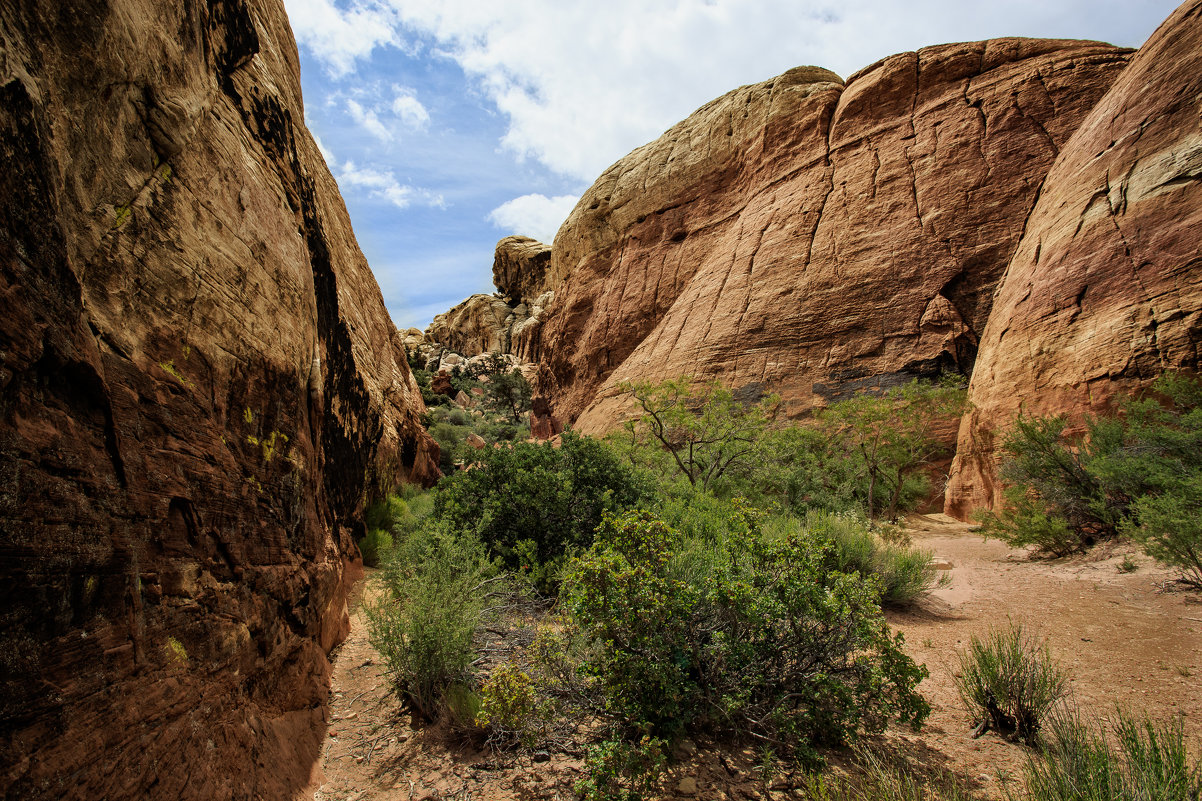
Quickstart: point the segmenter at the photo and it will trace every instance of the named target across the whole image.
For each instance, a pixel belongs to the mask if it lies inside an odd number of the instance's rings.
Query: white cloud
[[[428,125],[430,118],[428,111],[418,99],[415,89],[394,84],[392,88],[394,93],[394,98],[391,104],[391,111],[405,126],[417,130],[424,128]]]
[[[400,209],[404,209],[415,203],[442,208],[447,204],[441,195],[422,188],[400,183],[392,172],[357,166],[349,159],[336,172],[335,176],[342,189],[352,188],[366,190],[370,196],[387,201]]]
[[[376,47],[400,44],[395,13],[385,6],[374,2],[357,2],[350,8],[338,8],[332,0],[287,0],[287,13],[298,43],[309,47],[315,55],[325,63],[328,72],[334,77],[342,77],[351,72],[356,61],[367,57]]]
[[[1145,37],[1174,7],[1177,0],[1011,0],[1005,3],[969,4],[956,0],[709,0],[648,3],[644,0],[608,0],[604,3],[522,0],[349,0],[337,7],[329,0],[286,0],[299,37],[335,73],[342,73],[377,46],[410,46],[422,39],[456,61],[509,121],[501,146],[519,159],[528,157],[567,177],[590,182],[623,153],[650,140],[702,104],[740,84],[766,79],[800,64],[816,64],[846,75],[884,56],[935,43],[1010,35],[1097,38],[1137,45],[1131,36]],[[415,96],[400,94],[393,102],[396,116],[412,124],[423,124],[429,117]]]
[[[381,121],[375,109],[364,108],[358,101],[351,99],[346,99],[346,107],[353,120],[371,135],[383,142],[391,141],[393,137],[391,131]]]
[[[332,152],[327,149],[322,141],[314,131],[310,130],[310,133],[319,151],[327,165],[333,165],[335,162]]]
[[[558,229],[567,217],[579,199],[578,196],[568,195],[550,197],[540,194],[529,194],[509,200],[489,213],[488,220],[498,227],[515,234],[530,236],[546,244],[551,244]]]

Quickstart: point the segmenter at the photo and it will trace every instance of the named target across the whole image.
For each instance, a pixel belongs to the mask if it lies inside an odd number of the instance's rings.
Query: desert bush
[[[473,639],[499,578],[497,566],[488,559],[484,546],[471,534],[460,533],[444,525],[427,524],[402,539],[384,561],[380,575],[381,585],[379,599],[366,608],[370,641],[384,659],[399,694],[421,719],[434,720],[450,705],[453,719],[473,720],[476,714],[464,692],[470,692],[471,667],[474,659]]]
[[[1178,568],[1181,572],[1180,581],[1197,589],[1202,589],[1202,472],[1184,479],[1178,486],[1159,495],[1147,495],[1137,498],[1133,505],[1134,515],[1123,527],[1140,544],[1149,555],[1161,562]]]
[[[607,738],[589,749],[584,766],[586,777],[577,783],[575,789],[584,801],[640,801],[652,794],[661,771],[667,760],[667,743],[660,738],[645,736],[633,742],[617,737]]]
[[[1008,458],[1001,475],[1011,485],[1003,510],[983,516],[986,534],[1001,538],[1014,545],[1033,545],[1041,552],[1059,556],[1089,547],[1100,539],[1126,533],[1141,543],[1150,556],[1182,570],[1182,580],[1202,589],[1202,526],[1198,522],[1202,507],[1202,381],[1168,372],[1156,380],[1148,397],[1125,399],[1116,418],[1085,417],[1081,437],[1067,438],[1065,419],[1020,416],[1002,444]]]
[[[631,507],[644,498],[648,489],[635,473],[597,440],[565,432],[560,447],[518,441],[505,448],[487,448],[477,452],[477,462],[472,470],[459,472],[441,481],[435,492],[435,515],[455,529],[473,533],[512,570],[519,570],[525,565],[529,571],[558,561],[572,548],[585,548],[592,542],[593,532],[605,513]],[[553,569],[545,576],[541,589],[552,589]]]
[[[1025,793],[1011,796],[1030,801],[1197,801],[1202,797],[1202,764],[1189,758],[1180,717],[1165,723],[1156,723],[1147,718],[1138,719],[1121,710],[1116,712],[1110,738],[1098,724],[1084,720],[1077,710],[1061,709],[1049,718],[1042,754],[1029,760],[1025,770]]]
[[[1036,745],[1039,732],[1044,720],[1054,706],[1067,692],[1067,675],[1053,658],[1046,643],[1037,641],[1016,623],[1004,629],[991,629],[983,640],[972,636],[968,650],[960,654],[960,671],[954,680],[961,698],[970,711],[978,715],[977,735],[990,728],[1032,746]]]
[[[1002,510],[980,510],[975,515],[984,537],[1001,539],[1013,547],[1019,548],[1031,546],[1033,554],[1054,557],[1063,557],[1087,549],[1093,541],[1092,536],[1084,536],[1054,512],[1025,486],[1018,485],[1005,488],[1003,494],[1005,499]]]
[[[531,676],[512,663],[503,663],[492,670],[482,684],[480,694],[480,708],[476,716],[476,723],[488,730],[492,742],[501,745],[517,743],[530,747],[536,742],[538,734],[537,724],[541,716],[541,703]]]
[[[901,651],[901,636],[891,637],[881,615],[875,586],[862,576],[829,571],[825,566],[825,545],[799,535],[772,543],[759,536],[753,523],[747,532],[730,531],[722,542],[687,545],[676,530],[643,511],[605,519],[592,548],[576,562],[563,597],[572,619],[596,649],[583,668],[594,677],[605,700],[605,713],[625,730],[628,741],[642,735],[670,739],[688,731],[763,737],[782,744],[804,762],[820,762],[816,747],[853,741],[864,731],[879,731],[890,717],[919,725],[930,709],[914,688],[927,673]],[[704,562],[705,570],[681,570],[681,556],[688,553]]]
[[[393,546],[393,539],[390,533],[382,529],[370,529],[365,537],[358,542],[364,566],[375,567],[379,565],[383,555],[387,553]]]
[[[875,579],[883,606],[903,607],[913,603],[924,594],[947,582],[948,576],[936,570],[932,562],[933,552],[895,542],[886,542],[861,515],[853,513],[834,513],[813,509],[794,524],[809,537],[829,544],[826,560],[827,570],[858,574]]]

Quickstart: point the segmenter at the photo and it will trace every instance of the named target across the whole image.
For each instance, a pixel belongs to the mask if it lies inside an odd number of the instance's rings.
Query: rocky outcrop
[[[443,364],[444,355],[466,358],[493,352],[515,355],[524,360],[529,356],[542,322],[544,311],[554,298],[554,293],[546,288],[546,271],[550,262],[551,248],[529,237],[511,236],[501,239],[496,246],[493,273],[497,294],[475,294],[446,312],[436,315],[424,333],[411,328],[405,339],[405,345],[432,371],[455,363]]]
[[[547,271],[551,261],[551,247],[531,238],[522,236],[510,236],[502,239],[496,244],[493,268],[493,281],[499,293],[511,302],[520,303],[527,302],[542,295],[549,289]]]
[[[1202,1],[1186,2],[1149,40],[1064,147],[1048,177],[993,304],[970,387],[973,410],[963,419],[947,499],[947,511],[964,517],[972,508],[993,504],[1001,495],[996,473],[995,441],[1021,408],[1030,414],[1077,414],[1104,409],[1114,396],[1144,386],[1165,370],[1198,370],[1202,319]]]
[[[302,122],[297,53],[279,0],[223,0],[178,5],[122,0],[85,6],[21,1],[0,12],[0,298],[0,587],[0,795],[9,798],[290,798],[305,783],[322,735],[329,650],[346,632],[345,598],[365,494],[401,480],[433,479],[438,451],[418,425],[422,404],[377,286],[355,242],[338,190]]]
[[[614,387],[620,379],[658,379],[681,374],[718,378],[748,393],[779,392],[792,416],[865,387],[884,386],[943,371],[970,373],[994,294],[1048,169],[1081,121],[1125,66],[1128,51],[1091,42],[1007,39],[936,47],[886,58],[844,81],[825,69],[798,68],[770,81],[732,91],[612,166],[586,193],[556,237],[544,284],[556,294],[527,356],[540,362],[557,414],[588,433],[613,427],[627,406]]]

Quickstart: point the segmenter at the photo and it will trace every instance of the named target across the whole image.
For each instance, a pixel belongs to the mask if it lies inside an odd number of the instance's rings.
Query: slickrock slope
[[[345,594],[362,498],[369,485],[433,478],[438,454],[418,425],[422,404],[374,279],[360,253],[336,187],[303,124],[296,49],[279,0],[156,3],[127,0],[88,4],[16,0],[0,10],[0,543],[0,798],[288,799],[305,781],[321,737],[329,650],[346,631]]]
[[[680,375],[715,376],[752,394],[761,389],[781,393],[792,415],[869,385],[886,385],[942,370],[970,371],[995,287],[1014,251],[1044,176],[1069,136],[1123,68],[1129,53],[1101,43],[1008,39],[934,47],[885,59],[843,82],[827,70],[808,67],[727,94],[612,166],[584,196],[556,237],[545,285],[557,293],[537,338],[525,355],[540,360],[557,415],[589,433],[612,427],[626,407],[613,388],[618,380]]]
[[[975,409],[963,419],[947,502],[948,512],[960,515],[997,499],[995,439],[1021,407],[1032,413],[1075,413],[1101,409],[1115,394],[1145,385],[1165,369],[1199,370],[1199,343],[1202,339],[1202,2],[1193,0],[1181,6],[1144,45],[1108,93],[1080,125],[1051,170],[1018,249],[998,290],[969,390]]]

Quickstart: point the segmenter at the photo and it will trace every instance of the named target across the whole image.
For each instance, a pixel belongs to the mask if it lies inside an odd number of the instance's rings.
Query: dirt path
[[[958,653],[972,637],[1013,619],[1049,641],[1055,655],[1071,673],[1074,700],[1087,711],[1106,717],[1117,705],[1161,719],[1180,713],[1196,751],[1202,744],[1202,607],[1198,596],[1160,589],[1170,574],[1128,546],[1076,559],[1036,562],[997,541],[984,541],[965,525],[939,515],[912,517],[909,527],[915,542],[951,564],[951,581],[916,610],[889,614],[891,624],[905,633],[908,652],[931,671],[921,688],[935,710],[921,734],[897,731],[888,737],[916,762],[930,768],[946,768],[971,777],[982,795],[1000,797],[999,776],[1019,774],[1029,751],[991,734],[972,740],[969,717],[955,693],[952,677]],[[320,801],[416,801],[423,800],[573,799],[572,786],[581,775],[579,755],[500,755],[450,742],[443,731],[416,728],[389,691],[379,658],[368,643],[360,602],[352,605],[352,633],[335,657],[329,729],[314,793],[305,796]],[[665,797],[716,799],[791,797],[788,777],[761,780],[754,750],[722,754],[687,743],[665,786],[679,790]],[[1140,563],[1134,572],[1119,571],[1125,557]]]
[[[1202,606],[1197,595],[1160,589],[1172,574],[1129,545],[1095,552],[1091,556],[1040,562],[1028,561],[1026,553],[996,541],[985,541],[965,525],[941,515],[912,517],[909,526],[915,542],[951,563],[951,583],[910,614],[890,614],[890,623],[905,633],[910,654],[928,667],[931,677],[920,688],[935,707],[927,728],[913,739],[947,759],[949,765],[979,778],[986,790],[996,794],[998,772],[1019,774],[1029,751],[991,734],[975,740],[968,736],[970,720],[955,692],[951,673],[958,668],[957,650],[965,647],[972,635],[984,636],[991,625],[1006,625],[1008,618],[1047,639],[1054,655],[1071,673],[1073,699],[1086,711],[1106,718],[1116,705],[1160,719],[1183,713],[1187,736],[1202,747]],[[1125,574],[1119,568],[1126,557],[1140,564],[1137,570]]]

